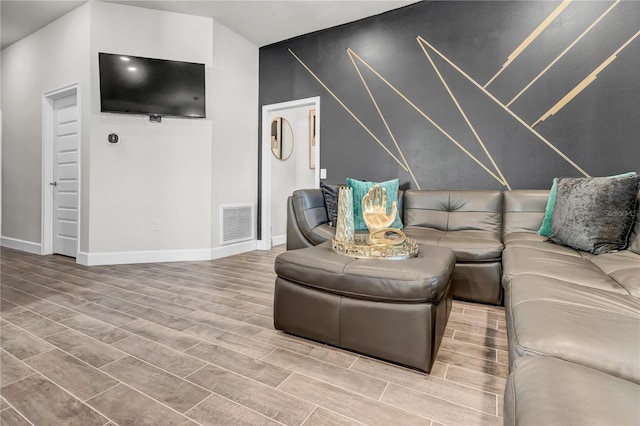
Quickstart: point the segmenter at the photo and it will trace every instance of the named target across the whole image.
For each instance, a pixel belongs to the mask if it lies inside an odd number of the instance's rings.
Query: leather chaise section
[[[507,296],[507,307],[510,359],[512,365],[518,358],[528,355],[541,355],[553,357],[592,368],[640,384],[640,300],[623,295],[534,275],[521,275],[513,280]]]
[[[616,281],[602,272],[599,268],[575,251],[567,252],[557,252],[555,244],[543,243],[548,245],[552,250],[548,251],[534,248],[508,246],[503,255],[503,284],[506,288],[514,278],[523,274],[532,274],[544,278],[552,278],[562,281],[578,283],[582,286],[607,290],[614,293],[627,294],[629,293]],[[566,247],[556,246],[564,251]]]
[[[640,257],[635,253],[628,251],[623,251],[619,252],[598,255],[593,255],[585,252],[583,256],[602,271],[614,280],[631,295],[636,297],[640,297]]]
[[[517,361],[513,372],[508,378],[505,391],[504,426],[521,425],[588,425],[592,426],[615,425],[640,425],[640,410],[638,406],[640,399],[640,386],[596,370],[548,357],[532,356],[522,358]]]

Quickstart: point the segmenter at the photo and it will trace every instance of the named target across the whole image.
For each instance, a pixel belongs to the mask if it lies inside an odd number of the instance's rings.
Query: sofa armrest
[[[286,246],[287,250],[294,250],[314,246],[303,234],[297,222],[293,206],[293,197],[289,196],[287,200],[287,223]]]
[[[300,234],[312,245],[316,245],[324,242],[327,240],[325,232],[317,232],[324,225],[328,224],[328,219],[327,212],[323,195],[321,189],[302,189],[294,191],[291,197],[292,201],[292,214]]]

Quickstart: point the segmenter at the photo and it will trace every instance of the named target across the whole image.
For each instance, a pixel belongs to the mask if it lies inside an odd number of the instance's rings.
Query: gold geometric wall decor
[[[487,82],[483,87],[486,88],[515,60],[561,13],[571,2],[573,0],[565,0],[560,3],[530,35],[507,57],[507,61],[503,64],[498,72],[490,79]]]
[[[618,54],[628,45],[640,35],[640,31],[639,31],[629,39],[598,67],[576,86],[570,91],[559,101],[537,120],[531,125],[533,127],[545,120],[550,116],[554,115],[573,99],[595,80],[600,72],[605,69],[608,65],[616,59]]]
[[[487,156],[502,180],[504,185],[510,190],[512,189],[508,182],[495,162],[492,156],[489,152],[484,143],[478,134],[475,128],[469,119],[447,83],[424,46],[419,42],[420,46],[445,88],[462,116],[479,144]]]
[[[354,67],[373,103],[388,133],[400,155],[402,160],[407,168],[407,170],[416,185],[417,189],[421,189],[420,185],[415,176],[405,157],[403,152],[399,145],[378,104],[355,61],[350,49],[348,49],[347,52],[352,63]]]
[[[516,95],[505,105],[508,107],[514,102],[526,91],[555,64],[568,52],[586,35],[614,8],[619,4],[621,0],[617,0],[608,8],[588,27],[568,46],[532,80]]]
[[[408,171],[407,167],[392,153],[372,131],[368,129],[366,125],[347,107],[344,103],[311,69],[290,49],[288,50],[294,57],[310,74],[338,103],[358,123],[391,157],[404,171]]]
[[[358,59],[363,64],[375,75],[382,81],[406,102],[426,120],[430,123],[446,137],[451,142],[455,145],[472,160],[482,168],[486,172],[501,184],[505,186],[505,183],[476,157],[454,138],[444,129],[407,97],[370,65],[359,56],[352,50],[348,47],[347,53]]]
[[[590,175],[544,136],[534,129],[536,125],[557,113],[595,80],[600,73],[609,66],[626,47],[640,36],[640,30],[634,34],[603,62],[530,125],[509,107],[551,68],[557,63],[622,1],[616,0],[589,25],[557,56],[548,64],[507,103],[500,101],[487,89],[531,44],[568,7],[572,0],[563,0],[556,7],[515,49],[496,73],[483,86],[430,43],[422,35],[416,38],[419,46],[450,98],[473,135],[475,140],[489,160],[492,170],[468,150],[445,129],[437,123],[410,99],[351,48],[347,48],[346,52],[351,62],[394,146],[400,158],[395,155],[346,105],[292,50],[288,49],[291,54],[305,69],[338,103],[384,150],[403,170],[409,173],[416,187],[421,187],[402,149],[402,141],[397,139],[379,103],[361,71],[363,65],[444,136],[449,142],[453,144],[495,180],[508,189],[512,189],[507,180],[456,96],[455,92],[444,77],[430,53],[433,52],[478,89],[482,93],[514,119],[529,132],[580,173],[586,177]]]
[[[586,177],[592,177],[566,155],[556,147],[549,141],[530,126],[521,118],[488,91],[454,63],[419,35],[417,39],[419,43],[423,43],[438,55],[469,81],[482,91],[486,95],[528,130],[571,165]]]

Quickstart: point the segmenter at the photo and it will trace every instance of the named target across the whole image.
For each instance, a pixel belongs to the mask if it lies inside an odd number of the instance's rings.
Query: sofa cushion
[[[404,230],[407,237],[415,239],[420,244],[426,244],[449,248],[453,250],[456,256],[457,262],[476,262],[499,261],[501,258],[503,247],[499,234],[482,231],[443,231],[435,229],[416,226],[407,226]]]
[[[595,370],[547,357],[532,356],[519,359],[514,370],[508,378],[505,391],[504,410],[504,425],[635,425],[640,424],[640,411],[637,406],[640,399],[640,386]]]
[[[300,250],[288,251],[279,255],[275,262],[275,270],[278,276],[289,281],[331,293],[346,295],[353,298],[378,301],[415,302],[439,302],[445,294],[455,263],[455,258],[452,250],[429,246],[421,246],[417,257],[400,261],[386,260],[358,259],[337,254],[331,248],[330,242]]]
[[[631,176],[617,179],[603,178],[565,178],[559,179],[557,185],[558,191],[552,218],[550,239],[557,243],[562,244],[581,250],[597,254],[605,253],[626,248],[636,211],[636,202],[640,177]]]
[[[514,232],[535,234],[539,227],[544,215],[545,207],[549,194],[549,190],[510,190],[504,192],[503,231],[505,237]]]
[[[539,275],[528,274],[516,277],[511,282],[505,302],[508,328],[510,360],[512,364],[517,358],[528,355],[541,355],[554,357],[599,370],[623,379],[640,383],[640,310],[640,299],[610,292]]]
[[[547,237],[540,236],[534,233],[528,232],[512,232],[503,236],[503,243],[505,247],[510,246],[522,245],[526,246],[529,245],[533,246],[538,245],[535,243],[540,243],[545,241]]]
[[[617,281],[603,273],[600,269],[587,259],[582,256],[578,251],[565,247],[543,242],[528,242],[531,246],[524,246],[524,242],[517,245],[508,245],[503,254],[503,277],[502,282],[504,287],[508,288],[512,280],[519,275],[532,274],[542,278],[547,277],[571,283],[577,283],[583,286],[605,290],[615,293],[628,295],[628,291],[620,285]]]
[[[406,190],[404,198],[404,226],[421,226],[446,231],[476,230],[500,233],[502,218],[502,191],[447,191],[425,190]]]
[[[618,252],[599,255],[586,254],[582,255],[606,274],[613,279],[631,295],[640,297],[640,255],[628,250]]]

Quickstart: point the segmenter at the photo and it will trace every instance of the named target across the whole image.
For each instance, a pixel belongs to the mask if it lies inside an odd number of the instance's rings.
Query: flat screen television
[[[204,64],[140,57],[119,54],[99,53],[100,94],[101,112],[135,114],[141,114],[153,116],[170,116],[194,118],[205,118],[205,73]]]

